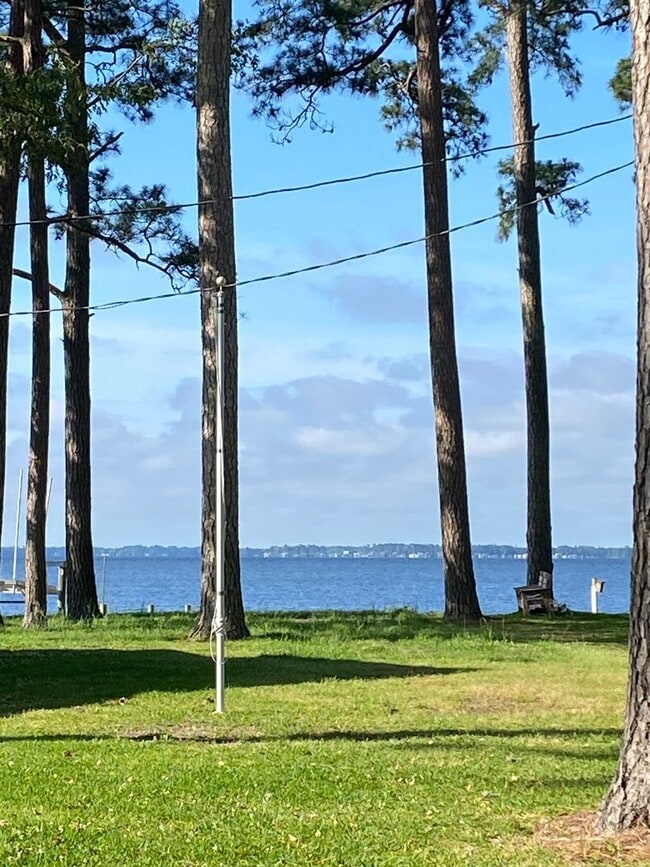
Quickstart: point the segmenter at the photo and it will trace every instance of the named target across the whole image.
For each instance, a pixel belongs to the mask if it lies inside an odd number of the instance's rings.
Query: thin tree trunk
[[[82,221],[67,228],[67,248],[66,273],[62,304],[65,381],[66,552],[67,614],[73,621],[100,616],[94,568],[91,513],[91,426],[89,316],[87,308],[90,294],[90,239],[88,234],[74,227],[84,225]],[[76,146],[76,153],[66,171],[68,191],[68,210],[71,215],[85,215],[89,213],[89,196],[88,127],[85,94],[85,33],[84,10],[75,0],[68,0],[68,53],[76,68],[78,94],[71,93],[67,107],[69,121]]]
[[[200,10],[199,51],[197,82],[197,143],[199,200],[214,202],[199,210],[199,231],[201,274],[201,307],[203,366],[202,433],[202,567],[200,615],[191,633],[191,637],[207,639],[211,632],[215,601],[215,457],[216,353],[216,281],[219,276],[225,277],[228,284],[234,283],[236,274],[230,143],[229,110],[231,14],[230,0],[203,0]],[[238,359],[236,290],[225,289],[225,350],[224,475],[226,519],[225,554],[225,600],[226,630],[228,638],[242,638],[250,635],[245,621],[240,578],[238,496],[238,415],[237,411]]]
[[[6,445],[9,317],[12,290],[15,229],[20,168],[20,155],[21,145],[18,136],[9,136],[0,131],[0,536],[3,523],[4,499],[6,476]],[[23,13],[21,3],[16,1],[12,5],[9,31],[9,35],[14,38],[22,35],[23,25]],[[16,75],[22,75],[22,53],[19,43],[11,42],[9,49],[8,71]]]
[[[445,579],[445,617],[455,620],[477,620],[481,616],[472,563],[461,403],[455,339],[450,243],[447,231],[449,226],[441,79],[438,39],[436,3],[431,0],[415,0],[415,17],[418,93],[424,176],[425,215],[427,240],[426,249],[431,361],[435,417],[442,542]]]
[[[636,147],[638,284],[636,459],[633,507],[634,540],[632,574],[629,652],[630,665],[625,726],[616,776],[602,805],[597,824],[600,831],[618,831],[638,825],[650,827],[650,670],[648,663],[650,651],[650,536],[648,532],[648,515],[650,511],[650,0],[637,0],[632,3],[633,55],[633,85]]]
[[[50,381],[50,336],[48,242],[44,159],[33,147],[28,157],[29,209],[30,221],[36,221],[30,228],[30,242],[32,285],[32,374],[30,437],[26,517],[27,523],[25,554],[25,599],[23,627],[45,626],[47,615],[46,528],[46,510],[48,467]],[[43,66],[41,27],[41,0],[25,0],[24,69],[26,76]]]
[[[526,0],[511,0],[506,17],[506,29],[514,141],[528,143],[514,149],[514,171],[517,212],[516,218],[519,264],[519,277],[523,328],[527,425],[527,522],[528,584],[537,584],[540,571],[552,573],[553,567],[550,502],[549,438],[549,414],[545,339],[542,300],[540,249],[536,195],[535,157],[529,65]]]

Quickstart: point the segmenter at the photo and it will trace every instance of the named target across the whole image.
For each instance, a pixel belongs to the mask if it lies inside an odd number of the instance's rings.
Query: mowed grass
[[[249,615],[253,639],[229,644],[227,713],[213,714],[214,667],[207,646],[186,641],[191,615],[113,616],[87,627],[53,620],[46,631],[26,633],[12,617],[0,632],[0,865],[211,867],[215,865],[549,865],[565,863],[562,854],[543,848],[533,832],[548,819],[596,806],[614,775],[625,699],[627,617],[568,614],[549,619],[490,618],[480,628],[455,628],[436,617],[401,611]]]

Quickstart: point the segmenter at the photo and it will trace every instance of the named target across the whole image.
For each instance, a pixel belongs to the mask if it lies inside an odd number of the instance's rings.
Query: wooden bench
[[[524,586],[515,588],[518,605],[518,609],[525,615],[536,613],[553,613],[553,598],[552,577],[551,573],[545,572],[540,572],[537,584]]]

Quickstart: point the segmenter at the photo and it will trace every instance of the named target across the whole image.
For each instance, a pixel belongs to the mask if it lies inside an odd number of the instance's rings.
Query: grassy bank
[[[252,615],[253,640],[229,645],[227,714],[213,715],[213,666],[206,646],[186,642],[190,615],[113,616],[89,627],[53,622],[47,631],[26,634],[12,618],[0,633],[0,864],[33,867],[134,864],[143,867],[207,867],[237,865],[548,865],[565,863],[563,855],[543,847],[534,832],[546,819],[598,805],[615,768],[624,702],[627,622],[624,616],[566,615],[553,619],[492,618],[478,629],[455,629],[433,617],[403,612]]]

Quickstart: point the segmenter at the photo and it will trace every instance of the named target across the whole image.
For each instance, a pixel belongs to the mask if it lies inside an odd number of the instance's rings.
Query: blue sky
[[[239,294],[241,358],[241,544],[439,542],[423,246],[416,246],[315,273],[242,288]],[[630,544],[634,398],[635,292],[634,187],[629,169],[586,186],[592,214],[574,229],[544,213],[541,220],[544,289],[551,398],[553,523],[555,544]],[[197,297],[191,296],[97,313],[92,319],[94,535],[97,544],[199,544],[200,466],[200,341]],[[457,333],[465,420],[472,540],[522,544],[525,537],[525,427],[521,341],[515,244],[497,244],[495,222],[452,235]],[[390,245],[423,234],[421,178],[418,170],[346,185],[238,203],[236,213],[238,272],[242,280]],[[247,97],[233,94],[233,156],[236,194],[416,163],[417,154],[398,154],[380,123],[376,102],[332,96],[322,105],[335,130],[330,135],[301,129],[288,146],[274,145],[263,123],[251,118]],[[191,109],[167,106],[150,126],[126,129],[122,156],[113,162],[116,178],[136,184],[164,181],[177,202],[196,199],[193,116]],[[619,110],[605,87],[617,59],[628,52],[627,35],[586,32],[577,42],[585,83],[577,99],[567,100],[553,81],[538,77],[534,83],[535,118],[541,135],[616,116]],[[10,374],[10,424],[4,541],[11,544],[18,472],[27,462],[30,356],[28,318],[12,319]],[[629,160],[634,155],[630,120],[539,145],[538,158],[567,156],[584,164],[583,179]],[[97,302],[169,291],[163,278],[115,257],[100,246],[94,247],[93,300]],[[54,483],[48,531],[49,545],[63,542],[63,385],[59,317],[54,315],[51,461]],[[452,226],[495,212],[496,156],[467,164],[464,176],[450,185]],[[493,145],[511,142],[508,87],[502,75],[484,96]],[[19,229],[17,265],[28,268],[27,232]],[[16,285],[14,309],[29,307],[28,284]],[[62,280],[62,250],[53,248],[52,280]],[[193,229],[197,214],[187,211],[187,226]]]

